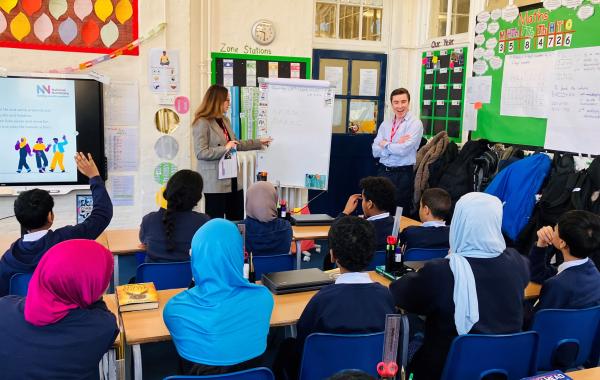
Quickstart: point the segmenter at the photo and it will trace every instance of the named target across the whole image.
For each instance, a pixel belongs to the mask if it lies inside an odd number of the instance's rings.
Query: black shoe
[[[50,172],[54,172],[54,169],[49,169]]]

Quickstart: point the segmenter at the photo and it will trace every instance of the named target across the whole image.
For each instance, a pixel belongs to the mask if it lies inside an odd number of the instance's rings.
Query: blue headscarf
[[[234,224],[223,219],[213,219],[202,226],[194,235],[191,245],[191,262],[193,275],[196,283],[194,287],[175,296],[165,306],[163,317],[180,356],[195,363],[218,366],[225,366],[237,364],[259,356],[265,351],[273,303],[273,298],[268,289],[262,286],[249,283],[243,276],[243,256],[242,239],[240,233]]]
[[[456,328],[459,335],[467,334],[479,319],[478,301],[475,281],[472,269],[466,258],[496,258],[507,248],[501,231],[502,219],[502,204],[497,197],[485,193],[473,192],[462,196],[456,205],[450,228],[450,253],[447,257],[454,277],[453,299],[455,304],[455,312],[454,316]]]

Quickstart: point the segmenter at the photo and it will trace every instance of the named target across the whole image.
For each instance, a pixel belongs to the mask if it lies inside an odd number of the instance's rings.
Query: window
[[[429,29],[429,38],[433,38],[438,37],[456,34],[465,33],[468,31],[469,23],[469,18],[470,0],[431,0],[431,5]]]
[[[383,10],[383,0],[318,0],[316,3],[315,14],[315,37],[326,38],[335,38],[353,40],[381,41],[381,34]]]

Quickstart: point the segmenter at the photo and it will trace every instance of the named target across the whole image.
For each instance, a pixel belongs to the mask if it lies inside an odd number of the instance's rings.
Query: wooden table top
[[[132,254],[145,250],[139,239],[139,228],[133,228],[131,229],[121,229],[107,230],[105,231],[109,248],[115,255],[123,255]]]
[[[594,368],[593,368],[569,372],[566,374],[575,380],[596,380],[600,379],[600,367],[596,367]]]
[[[121,326],[118,311],[118,306],[116,296],[115,294],[106,294],[102,297],[108,309],[114,314],[116,318],[117,324],[119,326],[119,330],[121,330]],[[114,346],[119,346],[120,344],[121,337],[121,333],[119,333],[116,338],[114,344]]]
[[[123,328],[127,344],[131,345],[145,343],[164,341],[171,339],[170,334],[163,320],[163,311],[166,304],[171,298],[186,289],[170,289],[158,291],[159,305],[159,309],[125,312],[121,313]],[[318,291],[309,291],[297,293],[278,295],[273,295],[274,301],[274,306],[270,323],[271,326],[284,326],[296,323],[309,301]],[[385,286],[390,285],[390,280],[373,272],[368,272],[373,280],[380,283]]]
[[[293,226],[293,240],[303,240],[322,239],[327,238],[330,226]],[[413,219],[402,216],[400,224],[400,230],[410,226],[420,226],[422,223]]]
[[[158,291],[159,309],[125,312],[121,313],[124,334],[128,345],[163,341],[171,339],[170,334],[163,320],[163,311],[166,304],[171,298],[186,289],[171,289]],[[274,308],[272,313],[270,322],[271,326],[284,326],[296,323],[310,299],[315,295],[317,291],[309,291],[297,293],[278,295],[273,295],[274,301]],[[389,285],[390,281],[374,272],[370,272],[370,275],[373,280],[381,283],[386,286]]]

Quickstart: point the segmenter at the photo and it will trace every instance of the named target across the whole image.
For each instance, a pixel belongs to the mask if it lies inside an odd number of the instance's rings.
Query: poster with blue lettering
[[[77,170],[73,159],[65,159],[65,155],[72,157],[76,149],[75,90],[73,81],[42,78],[3,78],[0,82],[0,133],[2,137],[0,144],[0,172],[3,182],[12,183],[45,182],[77,182]]]

